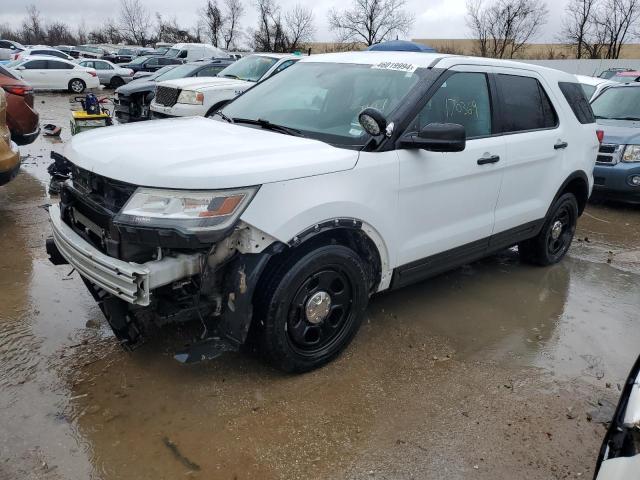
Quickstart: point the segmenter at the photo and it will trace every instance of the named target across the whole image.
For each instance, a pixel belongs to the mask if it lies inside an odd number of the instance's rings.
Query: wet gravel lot
[[[65,267],[52,267],[45,256],[44,243],[50,231],[44,206],[56,200],[47,194],[49,151],[61,151],[69,135],[69,95],[39,94],[37,100],[42,122],[62,125],[62,139],[41,138],[23,150],[23,170],[16,180],[0,191],[0,479],[368,479],[541,479],[590,477],[605,429],[619,395],[619,389],[640,350],[640,208],[615,205],[589,206],[579,225],[578,239],[561,265],[544,269],[522,265],[512,250],[406,289],[374,298],[361,332],[346,353],[324,369],[302,376],[283,375],[248,354],[231,354],[211,362],[190,366],[178,365],[171,356],[173,330],[169,328],[138,351],[128,354],[118,348],[104,319],[77,275]]]

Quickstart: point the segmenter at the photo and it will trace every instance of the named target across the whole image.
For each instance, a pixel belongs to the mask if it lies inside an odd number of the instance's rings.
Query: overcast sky
[[[77,25],[84,21],[88,28],[95,26],[106,18],[116,18],[118,14],[118,0],[31,0],[0,0],[0,23],[15,23],[19,25],[24,15],[26,4],[33,3],[40,10],[45,21],[60,19],[72,25]],[[465,22],[466,0],[407,0],[407,9],[415,15],[415,22],[409,38],[468,38],[469,34]],[[141,0],[152,13],[157,12],[168,18],[175,17],[181,25],[190,27],[196,23],[197,13],[206,0]],[[332,41],[334,37],[327,25],[327,12],[334,7],[344,8],[350,0],[275,0],[285,10],[298,3],[313,5],[316,30],[315,41]],[[540,37],[541,41],[553,41],[561,25],[564,6],[567,0],[548,0],[547,4],[550,11],[549,21]],[[246,12],[242,20],[243,29],[255,26],[257,22],[257,16],[251,0],[243,0]]]

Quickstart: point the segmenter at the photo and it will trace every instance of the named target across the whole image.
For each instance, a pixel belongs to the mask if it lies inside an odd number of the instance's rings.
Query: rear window
[[[500,91],[502,100],[502,125],[504,133],[511,133],[552,128],[556,127],[558,123],[557,116],[549,98],[536,78],[514,75],[498,74],[497,79],[498,87]]]
[[[585,94],[583,87],[579,83],[565,82],[559,82],[559,87],[577,119],[582,124],[586,124],[595,123],[595,117],[588,99]]]
[[[13,79],[18,80],[18,77],[17,77],[4,67],[0,66],[0,75],[5,76],[6,76]]]

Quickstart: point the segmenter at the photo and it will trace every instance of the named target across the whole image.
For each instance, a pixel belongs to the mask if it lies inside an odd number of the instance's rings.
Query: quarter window
[[[412,123],[411,130],[419,131],[430,123],[452,123],[464,125],[466,132],[469,139],[492,135],[492,119],[491,104],[487,76],[483,73],[472,73],[460,72],[452,75],[441,85]]]
[[[501,114],[503,133],[509,133],[552,128],[557,126],[558,118],[549,98],[537,79],[523,76],[500,74],[497,77],[497,83],[502,99],[502,110]]]

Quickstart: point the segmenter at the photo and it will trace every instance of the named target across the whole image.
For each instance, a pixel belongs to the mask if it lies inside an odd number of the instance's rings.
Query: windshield
[[[134,50],[132,49],[122,48],[124,49],[119,49],[117,53],[119,55],[132,55],[134,54]]]
[[[198,66],[188,65],[180,65],[167,71],[160,75],[155,77],[155,80],[161,81],[168,80],[183,78],[188,76],[195,70],[200,67]]]
[[[586,84],[582,83],[584,84],[581,84],[582,89],[584,92],[587,99],[589,99],[592,97],[596,90],[596,86]]]
[[[164,55],[168,52],[169,48],[167,47],[159,47],[154,50],[154,53],[157,55]]]
[[[256,82],[279,60],[279,59],[270,57],[254,55],[242,58],[220,72],[218,75],[222,77],[235,78],[242,80]]]
[[[592,108],[597,119],[610,119],[629,120],[640,119],[640,87],[614,87],[606,90],[593,101]]]
[[[611,80],[621,83],[632,83],[637,81],[639,77],[638,75],[615,75]]]
[[[172,49],[168,49],[164,56],[172,58],[174,58],[178,56],[181,50],[180,49],[170,48]]]
[[[414,88],[422,76],[423,70],[413,68],[409,70],[394,70],[376,65],[317,63],[306,62],[294,65],[248,91],[224,108],[222,113],[229,118],[235,118],[266,121],[302,131],[302,135],[341,145],[360,146],[366,142],[366,134],[358,122],[358,115],[367,107],[376,108],[388,117]]]

